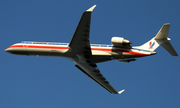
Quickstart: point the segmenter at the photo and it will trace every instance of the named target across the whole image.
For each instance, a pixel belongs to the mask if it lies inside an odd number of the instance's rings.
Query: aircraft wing
[[[94,6],[93,6],[84,12],[75,31],[73,36],[69,44],[70,50],[72,55],[73,54],[79,54],[83,52],[85,49],[86,51],[86,49],[90,51],[90,45],[89,39],[90,25],[91,17],[91,13],[96,6],[95,4]],[[92,52],[88,52],[90,53]]]
[[[100,72],[97,66],[93,61],[92,58],[92,54],[89,40],[90,24],[91,17],[91,13],[96,6],[95,4],[94,6],[93,6],[84,12],[75,31],[73,36],[69,44],[70,51],[73,57],[72,59],[76,64],[75,66],[92,79],[107,90],[111,93],[118,94],[122,93],[124,90],[119,91],[121,92],[117,92],[103,76]]]
[[[93,63],[89,64],[91,63],[87,64],[89,63],[83,63],[75,60],[73,61],[77,64],[75,66],[85,74],[96,82],[104,88],[111,93],[116,94],[121,94],[124,90],[124,89],[120,91],[119,92],[115,90],[112,86],[100,72],[96,64]]]

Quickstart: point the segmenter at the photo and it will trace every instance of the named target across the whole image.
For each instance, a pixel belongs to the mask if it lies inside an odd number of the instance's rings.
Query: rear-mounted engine
[[[121,37],[112,37],[111,40],[111,44],[116,47],[121,47],[132,48],[130,44],[132,43],[130,41],[125,39]]]

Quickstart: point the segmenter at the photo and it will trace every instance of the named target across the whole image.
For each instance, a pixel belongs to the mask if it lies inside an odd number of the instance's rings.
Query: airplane
[[[101,44],[90,44],[89,38],[90,28],[91,14],[94,9],[97,5],[94,5],[83,13],[76,29],[70,42],[70,43],[45,42],[23,41],[21,43],[17,43],[12,45],[6,49],[4,50],[7,52],[12,54],[21,55],[26,55],[31,56],[29,55],[40,56],[48,56],[63,57],[67,58],[71,60],[75,63],[75,67],[76,67],[89,77],[108,91],[113,94],[120,94],[125,91],[124,90],[118,91],[111,85],[101,73],[96,64],[97,63],[105,62],[108,61],[112,60],[116,60],[120,62],[124,62],[129,63],[129,62],[137,60],[138,59],[136,58],[149,56],[157,54],[153,51],[160,46],[161,46],[166,50],[173,56],[178,56],[178,55],[169,41],[170,40],[171,40],[168,36],[170,26],[169,22],[168,24],[164,24],[155,37],[154,37],[150,40],[144,44],[140,46],[133,46],[129,45],[132,44],[130,41],[125,39],[121,37],[112,37],[111,40],[111,45]]]

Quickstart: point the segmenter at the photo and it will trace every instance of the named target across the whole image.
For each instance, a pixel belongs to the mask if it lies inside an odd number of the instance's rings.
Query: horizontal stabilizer
[[[165,41],[160,45],[173,56],[178,56],[178,55],[175,50],[172,46],[170,42],[168,41],[169,40]]]
[[[156,40],[159,45],[160,45],[173,56],[178,56],[178,55],[169,41],[170,39],[169,37],[168,39],[169,27],[170,29],[170,24],[168,23],[169,24],[164,24],[157,34],[154,39]]]

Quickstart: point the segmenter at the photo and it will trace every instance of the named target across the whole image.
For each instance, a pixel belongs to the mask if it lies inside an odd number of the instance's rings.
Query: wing
[[[94,64],[90,63],[92,64],[88,63],[83,63],[75,60],[73,61],[77,64],[75,66],[85,74],[96,82],[104,88],[111,93],[116,94],[120,94],[125,90],[122,90],[118,92],[112,87],[112,86],[100,72],[96,64],[92,63]]]
[[[122,90],[119,92],[116,91],[104,77],[100,72],[97,66],[93,61],[92,58],[92,54],[89,40],[90,24],[91,17],[91,13],[96,6],[95,4],[94,6],[93,6],[84,12],[75,31],[73,36],[69,44],[69,46],[70,50],[69,50],[72,57],[72,59],[76,64],[75,66],[92,79],[107,90],[111,93],[118,94],[122,93],[125,90]]]
[[[78,54],[82,53],[86,51],[86,49],[90,51],[90,46],[89,37],[90,27],[91,13],[96,6],[95,4],[94,6],[93,6],[84,12],[75,31],[73,36],[69,44],[70,50],[72,55],[73,54]],[[87,52],[90,53],[92,52]]]

